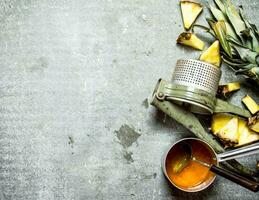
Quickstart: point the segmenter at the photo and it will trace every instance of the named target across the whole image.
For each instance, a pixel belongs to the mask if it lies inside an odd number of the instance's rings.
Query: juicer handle
[[[259,153],[259,142],[248,146],[247,146],[232,150],[228,151],[225,152],[217,155],[219,163],[220,162],[221,162],[229,160],[238,158],[255,154]]]
[[[246,178],[242,176],[237,173],[221,168],[214,165],[212,165],[210,169],[210,171],[211,171],[227,179],[232,181],[233,182],[237,183],[237,184],[246,188],[254,192],[255,192],[259,191],[259,183],[254,182],[249,180]]]

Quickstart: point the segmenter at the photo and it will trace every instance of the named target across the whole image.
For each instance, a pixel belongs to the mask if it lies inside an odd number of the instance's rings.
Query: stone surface
[[[194,194],[187,194],[170,187],[162,174],[160,166],[162,155],[171,143],[192,134],[172,120],[166,117],[148,104],[157,79],[161,77],[169,80],[174,64],[178,58],[197,58],[200,52],[177,46],[174,41],[183,29],[179,7],[176,0],[72,0],[0,0],[0,9],[0,200],[46,200],[59,199],[63,200],[78,199],[162,199],[255,199],[259,196],[248,191],[222,178],[218,177],[213,185],[205,191]],[[242,4],[252,22],[257,23],[259,5],[257,0],[236,1]],[[244,88],[233,96],[231,102],[241,106],[240,99],[247,92],[258,100],[250,86],[246,84]],[[222,82],[238,80],[227,67],[223,67]],[[240,160],[255,168],[255,161],[258,156]],[[204,24],[204,17],[200,17],[198,21]]]

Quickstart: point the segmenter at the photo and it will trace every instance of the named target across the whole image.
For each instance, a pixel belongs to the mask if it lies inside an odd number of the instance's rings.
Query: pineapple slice
[[[242,100],[242,101],[246,106],[251,113],[251,114],[255,114],[259,111],[259,107],[253,99],[248,95],[246,95]]]
[[[213,133],[220,138],[222,140],[226,142],[234,143],[237,144],[238,142],[238,118],[236,117],[234,117],[228,121],[226,125],[221,128],[221,129],[216,132]]]
[[[203,6],[199,3],[195,1],[191,0],[181,0],[180,4],[181,8],[182,15],[183,19],[184,27],[185,29],[189,30],[192,25],[197,18],[200,13],[202,12]]]
[[[237,117],[231,117],[233,116],[226,114],[221,113],[213,115],[212,120],[211,131],[212,131],[214,135],[218,136],[225,144],[229,146],[233,146],[233,144],[237,147],[246,144],[259,140],[259,134],[258,134],[251,130],[249,128],[246,121],[242,119],[238,118],[238,123],[236,122]],[[224,133],[228,132],[226,133],[233,133],[228,135],[224,134]],[[223,131],[223,135],[218,134],[222,133]],[[235,133],[237,134],[235,136],[234,132]],[[236,130],[237,128],[237,132],[235,132]],[[238,128],[235,127],[237,126]],[[227,131],[225,130],[228,129]]]
[[[258,120],[248,128],[252,129],[251,130],[256,132],[259,133],[259,120]]]
[[[194,34],[192,33],[184,32],[182,33],[178,36],[177,43],[180,44],[186,45],[194,48],[199,50],[203,50],[205,45],[205,43],[201,40]]]
[[[245,121],[241,119],[239,119],[238,134],[238,144],[234,145],[237,146],[239,146],[250,143],[256,141],[258,141],[259,139],[259,134],[256,133],[250,130],[247,125],[246,121]]]
[[[200,57],[200,60],[214,65],[218,67],[220,67],[221,62],[220,49],[220,44],[218,40],[216,40],[205,52],[204,51]]]
[[[226,98],[233,92],[239,90],[240,88],[240,83],[238,82],[232,82],[234,83],[229,83],[225,85],[220,85],[218,88],[218,92],[217,90],[218,95],[220,95]]]
[[[218,114],[214,114],[212,118],[211,131],[214,133],[219,132],[220,128],[221,130],[223,126],[224,127],[227,123],[228,122],[231,120],[232,116],[230,115],[219,113]]]

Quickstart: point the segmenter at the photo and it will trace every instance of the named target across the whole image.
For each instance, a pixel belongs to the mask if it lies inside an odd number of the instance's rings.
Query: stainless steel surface
[[[236,149],[224,152],[224,153],[216,155],[218,156],[219,162],[227,161],[228,160],[240,158],[246,156],[254,155],[255,154],[259,154],[259,142],[256,144],[251,145]]]
[[[182,85],[203,90],[211,94],[216,94],[220,78],[221,73],[220,68],[219,68],[208,63],[203,62],[198,60],[190,59],[181,59],[177,61],[173,74],[172,79],[172,83],[175,84]]]

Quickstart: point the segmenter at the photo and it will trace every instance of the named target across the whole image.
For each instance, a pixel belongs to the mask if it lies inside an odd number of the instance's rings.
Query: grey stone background
[[[175,42],[177,36],[183,29],[178,0],[5,0],[0,0],[0,200],[46,200],[59,199],[63,200],[78,199],[197,199],[258,199],[258,195],[248,191],[222,178],[218,177],[213,185],[205,191],[195,194],[187,194],[170,187],[162,174],[160,167],[161,157],[170,144],[181,138],[193,135],[178,124],[149,106],[149,99],[158,78],[162,77],[169,80],[176,60],[183,57],[197,58],[200,52],[177,46]],[[242,0],[235,3],[242,3],[249,18],[258,25],[258,13],[259,5],[257,0]],[[240,106],[240,99],[247,92],[258,100],[250,85],[244,84],[242,90],[234,95],[230,100]],[[222,82],[238,80],[231,71],[223,66]],[[240,160],[254,168],[257,156]],[[204,23],[204,15],[197,21]]]

